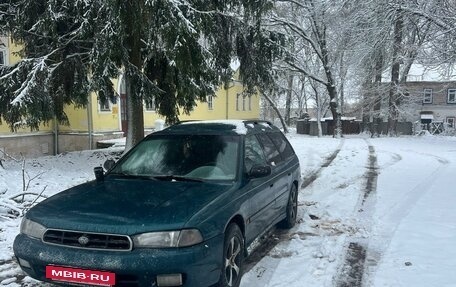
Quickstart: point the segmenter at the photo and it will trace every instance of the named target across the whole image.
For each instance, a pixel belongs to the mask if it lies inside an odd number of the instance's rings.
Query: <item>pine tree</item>
[[[0,30],[9,33],[13,40],[23,45],[21,53],[23,60],[13,67],[0,67],[0,114],[14,131],[16,123],[23,123],[37,130],[40,123],[48,122],[56,118],[60,123],[69,124],[63,109],[65,105],[86,106],[90,92],[101,91],[100,97],[115,96],[111,80],[118,77],[120,72],[125,74],[127,89],[127,105],[129,124],[126,147],[131,147],[144,136],[143,99],[155,100],[158,113],[166,117],[168,122],[172,123],[178,120],[180,107],[186,113],[190,112],[199,100],[204,101],[207,95],[214,94],[217,87],[232,78],[230,63],[236,57],[241,63],[240,73],[248,92],[254,92],[256,87],[265,87],[270,81],[271,61],[280,52],[275,44],[281,38],[275,34],[262,30],[261,19],[271,7],[270,1],[232,0],[140,0],[136,1],[114,0],[12,0],[0,6]]]

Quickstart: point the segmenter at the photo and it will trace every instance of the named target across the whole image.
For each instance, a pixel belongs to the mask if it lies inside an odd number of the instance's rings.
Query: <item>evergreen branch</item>
[[[4,75],[0,77],[0,81],[6,80],[8,78],[12,76],[21,70],[22,66],[20,65],[23,63],[31,62],[33,60],[31,59],[23,59],[20,63],[16,65],[14,69],[11,70],[11,71]]]
[[[292,3],[301,8],[308,9],[309,9],[309,6],[308,6],[304,4],[300,1],[292,0],[276,0],[276,2]]]
[[[15,93],[15,99],[9,104],[13,105],[20,104],[29,92],[29,88],[36,83],[36,79],[38,71],[43,71],[46,66],[45,63],[44,59],[41,59],[40,62],[35,65],[32,72],[28,75],[27,80],[23,82],[21,86]]]
[[[187,7],[190,10],[196,13],[206,15],[219,15],[231,18],[235,18],[240,19],[242,18],[236,13],[227,13],[216,10],[211,10],[205,11],[199,10],[195,8],[187,1],[182,1],[181,3]]]
[[[197,34],[197,32],[194,25],[185,17],[182,11],[178,6],[179,5],[175,5],[176,4],[175,1],[172,1],[172,2],[174,5],[172,5],[177,12],[177,14],[178,18],[182,20],[184,22],[187,29],[191,34]]]

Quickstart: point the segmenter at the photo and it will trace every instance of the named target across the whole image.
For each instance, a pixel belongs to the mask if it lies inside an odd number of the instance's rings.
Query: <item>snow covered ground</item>
[[[299,205],[299,224],[289,231],[273,230],[248,260],[246,265],[247,271],[242,280],[241,287],[285,286],[289,287],[322,286],[456,286],[456,179],[456,138],[427,136],[423,137],[377,138],[373,139],[356,136],[341,139],[309,137],[295,134],[288,136],[300,159],[305,188],[300,190]],[[25,204],[29,204],[44,190],[43,195],[48,196],[74,185],[94,178],[93,167],[102,164],[112,151],[113,155],[118,154],[119,150],[105,150],[69,153],[53,157],[45,157],[26,161],[25,170],[31,180],[27,189],[31,194],[26,197]],[[12,242],[19,229],[21,206],[14,196],[23,190],[21,164],[8,159],[0,169],[0,285],[13,287],[22,286],[43,286],[22,274],[12,257]]]

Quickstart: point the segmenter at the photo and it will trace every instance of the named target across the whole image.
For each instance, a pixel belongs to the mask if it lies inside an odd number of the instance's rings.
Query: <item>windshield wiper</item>
[[[119,176],[126,177],[133,177],[133,175],[131,174],[126,173],[122,172],[111,172],[106,175],[109,175]]]
[[[151,176],[144,175],[140,175],[130,174],[122,172],[117,172],[113,173],[109,173],[108,175],[119,176],[119,177],[141,179],[154,180],[158,180],[155,177]]]
[[[154,176],[152,177],[159,180],[168,181],[173,181],[171,180],[180,181],[197,182],[203,182],[203,180],[199,179],[186,177],[173,175],[162,175],[158,176]]]

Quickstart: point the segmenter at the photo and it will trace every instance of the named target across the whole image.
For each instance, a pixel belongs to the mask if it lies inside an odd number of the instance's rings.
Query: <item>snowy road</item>
[[[246,265],[247,271],[241,282],[242,287],[284,286],[289,287],[316,286],[456,286],[456,203],[456,138],[432,137],[378,138],[347,137],[343,139],[317,138],[291,134],[290,140],[300,158],[304,188],[300,190],[298,216],[299,224],[289,231],[273,230],[248,260]],[[105,160],[102,156],[93,157],[86,154],[69,154],[62,158],[48,158],[36,160],[30,170],[30,174],[38,174],[43,168],[52,178],[45,177],[33,187],[38,191],[45,185],[56,192],[83,180],[81,174],[90,179],[92,167]],[[19,219],[0,221],[1,236],[0,241],[7,243],[0,246],[0,286],[43,286],[22,275],[20,270],[12,259],[11,243],[18,230]],[[0,183],[7,183],[7,189],[2,196],[10,195],[20,188],[17,177],[20,170],[10,165],[0,175]],[[74,174],[74,166],[83,167]],[[86,168],[84,162],[90,163]]]
[[[456,264],[456,207],[454,203],[456,198],[456,142],[454,138],[387,138],[373,139],[347,138],[343,144],[335,145],[332,139],[305,139],[295,136],[291,140],[298,153],[302,154],[301,147],[309,146],[315,149],[318,144],[334,146],[334,150],[340,149],[333,161],[325,167],[325,163],[334,152],[321,157],[321,167],[312,163],[315,173],[307,172],[313,180],[300,194],[300,216],[303,222],[281,238],[275,247],[244,276],[242,286],[422,286],[456,286],[456,276],[453,271]],[[301,165],[308,166],[305,158],[301,158]]]

